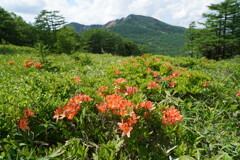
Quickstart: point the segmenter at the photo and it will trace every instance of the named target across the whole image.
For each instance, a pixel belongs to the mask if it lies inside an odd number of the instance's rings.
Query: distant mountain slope
[[[184,27],[174,26],[160,21],[154,18],[145,16],[131,14],[125,18],[114,20],[109,22],[104,25],[92,25],[88,26],[75,23],[71,23],[67,25],[74,27],[78,33],[82,33],[83,31],[95,28],[100,28],[107,29],[133,41],[140,44],[145,45],[150,52],[155,54],[159,54],[175,56],[182,56],[183,54],[182,49],[186,40],[184,33],[186,29]]]
[[[74,28],[78,33],[81,33],[87,30],[93,29],[96,28],[101,28],[104,26],[102,25],[91,25],[89,26],[81,24],[74,22],[72,22],[68,24],[65,26],[70,26]]]

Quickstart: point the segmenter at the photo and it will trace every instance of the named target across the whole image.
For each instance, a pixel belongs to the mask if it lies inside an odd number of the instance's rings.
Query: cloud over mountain
[[[163,0],[159,1],[153,0],[91,0],[28,0],[0,0],[0,6],[21,16],[27,21],[34,21],[34,17],[43,9],[50,10],[59,10],[62,15],[66,18],[66,21],[70,22],[74,21],[83,24],[102,24],[108,21],[119,18],[124,17],[130,14],[137,14],[149,16],[153,17],[170,24],[174,25],[178,25],[186,27],[193,21],[197,21],[201,19],[201,15],[209,9],[206,7],[212,3],[218,3],[222,0],[203,0],[199,1],[187,0]]]

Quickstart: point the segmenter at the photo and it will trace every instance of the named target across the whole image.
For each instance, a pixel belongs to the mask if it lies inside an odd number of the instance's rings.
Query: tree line
[[[42,10],[39,15],[35,18],[35,22],[32,24],[26,23],[22,18],[13,13],[10,13],[0,7],[0,44],[12,44],[22,46],[28,46],[33,47],[39,44],[43,45],[49,50],[54,53],[65,53],[69,54],[75,51],[82,51],[94,53],[110,53],[123,56],[132,55],[138,55],[144,53],[144,47],[141,46],[114,33],[101,29],[95,29],[86,31],[82,34],[78,34],[72,27],[65,27],[66,23],[64,17],[59,14],[59,11],[52,11]]]
[[[46,46],[51,52],[58,53],[70,53],[74,51],[80,50],[93,53],[111,53],[125,56],[128,55],[137,55],[146,52],[146,48],[109,31],[100,29],[95,29],[87,31],[79,35],[73,28],[68,27],[64,27],[66,23],[63,16],[59,15],[59,11],[50,11],[44,10],[35,18],[35,22],[32,24],[26,23],[22,18],[13,13],[10,13],[0,7],[0,44],[4,44],[8,43],[21,46],[28,46],[32,47],[40,43]],[[226,0],[218,4],[211,4],[208,8],[213,12],[202,14],[206,21],[202,23],[192,22],[186,32],[186,36],[188,39],[185,49],[188,54],[193,57],[201,57],[203,56],[212,59],[218,60],[230,58],[240,54],[240,0]],[[202,25],[199,29],[198,25]]]
[[[186,32],[186,36],[187,36],[189,40],[186,44],[186,49],[191,56],[203,56],[212,59],[219,60],[224,59],[231,58],[237,55],[240,55],[240,0],[226,0],[218,4],[212,4],[208,7],[212,12],[207,14],[203,14],[203,17],[207,20],[203,23],[198,23],[204,27],[200,28],[197,28],[197,23],[193,21]]]

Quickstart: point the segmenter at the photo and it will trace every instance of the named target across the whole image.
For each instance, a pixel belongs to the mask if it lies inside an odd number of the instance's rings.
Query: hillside
[[[78,33],[82,33],[83,31],[95,28],[100,28],[107,29],[133,41],[139,44],[145,45],[147,47],[148,51],[155,54],[159,54],[175,56],[180,56],[184,55],[181,49],[182,49],[186,40],[184,33],[186,29],[183,27],[173,26],[165,23],[153,18],[139,15],[135,15],[131,14],[125,18],[114,20],[109,22],[104,25],[94,25],[86,26],[81,24],[75,23],[69,23],[68,26],[73,26]]]
[[[235,160],[240,160],[239,120],[240,86],[239,80],[240,76],[240,56],[229,60],[219,61],[182,57],[173,58],[168,56],[146,54],[142,56],[125,57],[108,54],[96,54],[76,52],[71,55],[63,54],[51,54],[45,55],[45,63],[42,62],[42,58],[37,51],[32,48],[9,45],[0,45],[0,148],[0,159],[121,159],[158,159],[162,160],[169,159],[180,159]]]
[[[91,25],[89,26],[80,24],[78,23],[72,22],[68,24],[67,25],[67,26],[71,26],[72,27],[79,33],[81,33],[87,30],[93,29],[96,28],[101,28],[104,26],[100,25]]]

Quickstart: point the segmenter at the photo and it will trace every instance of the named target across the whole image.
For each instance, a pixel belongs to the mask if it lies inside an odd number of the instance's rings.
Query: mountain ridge
[[[126,17],[110,21],[102,25],[98,24],[90,25],[85,25],[74,22],[72,22],[66,25],[73,27],[79,34],[87,30],[96,28],[105,29],[118,34],[139,44],[146,46],[148,51],[155,54],[159,54],[175,56],[182,56],[183,54],[182,49],[186,40],[184,33],[186,28],[180,26],[176,26],[168,24],[152,17],[147,16],[130,14]]]

